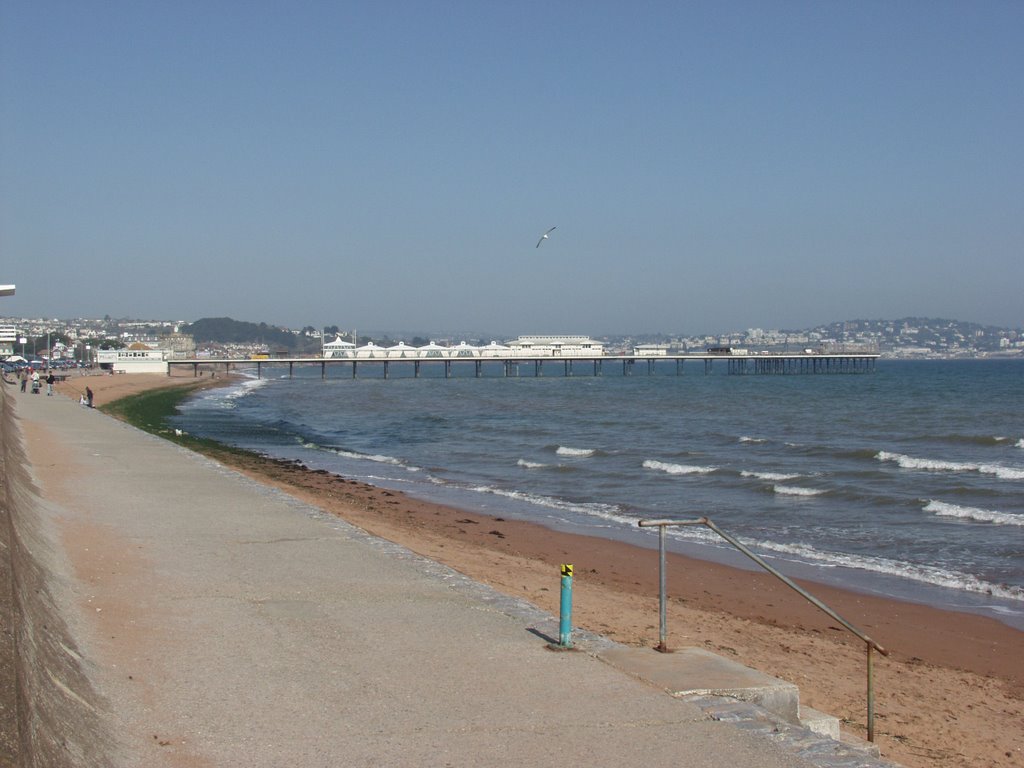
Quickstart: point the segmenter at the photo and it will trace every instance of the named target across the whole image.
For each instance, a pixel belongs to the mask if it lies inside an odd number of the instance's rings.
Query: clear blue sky
[[[853,318],[942,317],[1024,327],[1024,2],[387,2],[3,1],[0,5],[0,283],[17,283],[17,296],[0,300],[0,315],[103,316],[182,319],[221,316],[293,326],[336,324],[360,329],[518,333],[712,332],[752,327],[793,328]],[[536,249],[539,234],[557,224],[549,240]]]

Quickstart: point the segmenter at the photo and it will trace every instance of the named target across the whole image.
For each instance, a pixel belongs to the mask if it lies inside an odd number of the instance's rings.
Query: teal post
[[[572,648],[571,631],[572,597],[572,582],[573,566],[569,564],[561,564],[561,587],[559,645],[564,648]]]

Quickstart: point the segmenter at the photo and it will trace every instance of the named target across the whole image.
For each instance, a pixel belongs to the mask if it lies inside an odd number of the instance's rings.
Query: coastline
[[[204,445],[202,451],[258,481],[268,483],[383,538],[387,538],[509,594],[523,597],[554,615],[558,612],[558,564],[568,561],[576,566],[574,623],[625,644],[654,646],[658,639],[657,552],[604,539],[552,531],[537,524],[500,519],[422,501],[284,461]],[[812,592],[893,652],[889,659],[876,659],[876,735],[884,756],[911,766],[1019,765],[1023,756],[1018,745],[1024,710],[1024,633],[975,614],[959,614],[811,583]],[[846,731],[864,735],[864,652],[862,643],[769,576],[670,554],[668,640],[670,647],[700,646],[799,685],[803,703],[843,718]],[[76,377],[56,388],[74,399],[87,382],[96,393],[98,405],[155,387],[216,385],[230,381],[155,374]]]

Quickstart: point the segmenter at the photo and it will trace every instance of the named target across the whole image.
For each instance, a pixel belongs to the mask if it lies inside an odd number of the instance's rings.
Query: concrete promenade
[[[39,765],[168,766],[690,766],[789,768],[817,765],[876,765],[875,761],[812,761],[786,740],[711,718],[697,705],[673,697],[604,663],[586,650],[556,653],[546,648],[558,622],[524,605],[205,459],[61,397],[32,396],[6,387],[34,491],[14,480],[15,538],[40,567],[42,588],[23,589],[23,603],[43,594],[62,621],[47,619],[28,604],[20,643],[37,645],[35,665],[49,665],[35,677],[26,745],[46,757]],[[45,722],[55,709],[64,725]]]

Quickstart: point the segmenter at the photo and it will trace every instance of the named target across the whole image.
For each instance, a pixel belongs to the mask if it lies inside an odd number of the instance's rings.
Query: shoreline
[[[278,488],[362,528],[440,562],[508,594],[526,599],[555,616],[558,612],[558,564],[574,563],[574,624],[624,644],[652,646],[658,642],[658,551],[601,538],[550,530],[538,524],[475,513],[420,500],[287,461],[205,446],[198,449],[256,480]],[[892,652],[892,657],[876,659],[876,736],[883,755],[909,766],[1020,765],[1019,725],[1024,717],[1024,632],[978,614],[947,611],[799,580],[817,596]],[[803,703],[842,718],[845,731],[864,736],[864,650],[863,643],[771,576],[669,552],[668,646],[699,646],[799,685]],[[156,387],[229,384],[233,377],[199,380],[155,374],[77,377],[56,388],[62,393],[83,379],[95,389],[98,404]]]

